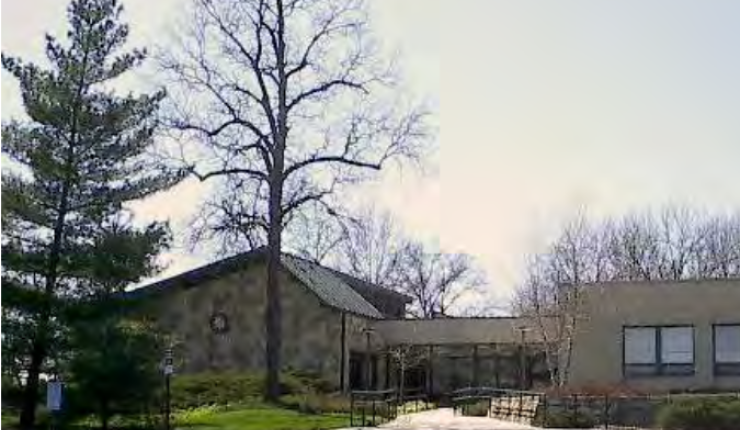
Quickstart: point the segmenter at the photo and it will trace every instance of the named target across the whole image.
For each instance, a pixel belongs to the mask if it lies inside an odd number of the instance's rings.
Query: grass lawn
[[[18,416],[5,413],[4,412],[1,416],[2,421],[1,422],[2,427],[5,428],[17,428],[18,426]]]
[[[348,415],[318,415],[302,414],[297,411],[266,406],[252,409],[233,410],[215,413],[201,419],[198,424],[191,426],[178,428],[187,428],[195,430],[317,430],[340,428],[349,426],[349,420]]]

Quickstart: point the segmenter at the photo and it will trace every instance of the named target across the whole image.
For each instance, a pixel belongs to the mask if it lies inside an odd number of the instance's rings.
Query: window
[[[694,329],[690,326],[668,326],[664,327],[624,327],[624,376],[686,375],[694,374]]]
[[[740,375],[740,324],[730,325],[731,324],[714,325],[714,370],[716,375]]]
[[[634,376],[642,374],[650,375],[655,373],[657,360],[656,328],[650,327],[642,327],[638,328],[625,328],[624,333],[625,372],[627,375]]]

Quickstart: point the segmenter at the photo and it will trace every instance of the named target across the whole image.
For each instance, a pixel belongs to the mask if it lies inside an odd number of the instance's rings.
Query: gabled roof
[[[383,287],[373,283],[365,281],[361,279],[343,272],[330,268],[326,268],[349,284],[359,293],[364,297],[366,296],[366,292],[369,294],[375,293],[401,301],[409,305],[413,300],[410,296],[388,288]]]
[[[351,313],[371,318],[380,319],[384,318],[383,314],[356,290],[355,282],[362,282],[355,278],[332,269],[327,268],[311,261],[288,254],[283,254],[281,261],[283,268],[287,271],[319,298],[321,302],[328,306]],[[236,255],[133,290],[129,291],[127,295],[132,298],[142,297],[163,292],[176,286],[196,286],[202,283],[243,269],[246,264],[266,257],[266,248],[259,248],[254,250]],[[397,296],[399,300],[406,302],[410,300],[407,296],[400,294],[379,286],[365,283],[385,293]]]
[[[332,307],[367,317],[380,319],[384,316],[348,283],[328,269],[315,263],[289,255],[282,255],[282,265],[318,296],[321,301]]]

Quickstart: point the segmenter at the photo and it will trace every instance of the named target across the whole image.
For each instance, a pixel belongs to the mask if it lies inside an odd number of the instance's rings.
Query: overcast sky
[[[492,295],[505,299],[520,278],[523,256],[542,247],[581,206],[597,217],[656,207],[668,203],[688,205],[717,212],[740,211],[740,1],[625,0],[611,1],[373,0],[373,25],[386,44],[399,48],[406,79],[414,92],[428,97],[437,109],[438,151],[427,174],[389,172],[380,182],[363,187],[363,197],[392,211],[412,234],[426,241],[438,241],[446,250],[467,252],[476,257],[490,278]],[[43,33],[64,31],[66,2],[58,0],[2,0],[2,52],[38,59],[42,51]],[[132,46],[166,42],[169,27],[182,0],[123,0],[132,29]],[[171,219],[180,235],[203,189],[191,181],[137,208],[147,218]],[[16,83],[4,72],[2,76],[2,119],[20,113]],[[174,274],[201,262],[207,257],[178,250],[167,256],[171,264],[167,274]]]

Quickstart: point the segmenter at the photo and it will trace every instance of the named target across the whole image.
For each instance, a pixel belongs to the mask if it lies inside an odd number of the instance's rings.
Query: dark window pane
[[[626,364],[625,367],[625,376],[632,377],[649,376],[653,376],[658,374],[659,367],[655,364]]]
[[[721,376],[740,376],[740,363],[716,363],[715,366],[715,374]]]
[[[624,355],[625,363],[629,365],[643,365],[656,363],[657,357],[656,334],[656,329],[651,327],[628,327],[624,329]]]
[[[740,363],[740,325],[720,325],[714,327],[714,337],[715,359],[716,363],[731,364],[736,364]]]
[[[662,364],[662,375],[674,375],[678,376],[685,375],[694,375],[694,364]]]

